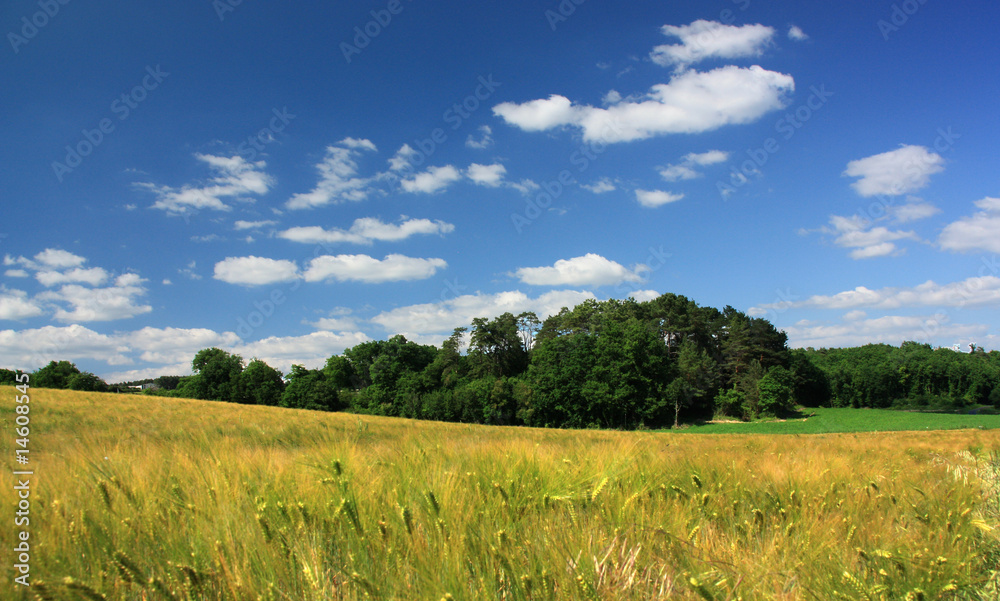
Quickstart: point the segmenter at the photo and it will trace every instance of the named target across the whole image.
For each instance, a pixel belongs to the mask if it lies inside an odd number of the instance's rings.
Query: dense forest
[[[989,411],[1000,406],[1000,351],[961,353],[908,341],[897,347],[881,344],[855,348],[789,350],[786,335],[765,319],[753,318],[728,306],[722,310],[701,306],[682,296],[667,294],[646,302],[631,300],[589,301],[540,321],[533,313],[474,319],[469,328],[459,328],[439,347],[417,344],[400,336],[362,343],[329,358],[320,370],[295,365],[287,376],[258,359],[249,361],[218,348],[199,350],[192,363],[193,376],[163,376],[146,394],[448,421],[549,427],[660,428],[694,420],[725,417],[747,420],[786,415],[797,406],[827,406]],[[107,385],[93,374],[81,373],[70,362],[52,362],[33,374],[33,386],[106,391]],[[13,380],[14,372],[2,370],[0,381]]]

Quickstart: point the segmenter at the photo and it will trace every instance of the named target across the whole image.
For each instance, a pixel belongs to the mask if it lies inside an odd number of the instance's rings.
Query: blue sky
[[[0,366],[34,369],[52,359],[67,359],[112,381],[187,372],[198,349],[217,345],[287,370],[293,362],[313,366],[359,342],[403,333],[410,339],[435,344],[474,317],[529,310],[544,316],[588,298],[649,298],[670,291],[719,308],[727,305],[773,321],[797,347],[912,341],[1000,349],[1000,121],[997,117],[1000,6],[986,2],[764,2],[745,0],[610,3],[606,1],[430,3],[409,0],[343,3],[201,1],[155,6],[12,0],[0,10],[6,46],[0,51],[3,221],[0,225]]]

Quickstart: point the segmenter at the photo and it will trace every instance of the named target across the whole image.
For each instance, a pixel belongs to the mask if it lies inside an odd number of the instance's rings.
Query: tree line
[[[379,415],[477,423],[552,427],[657,428],[718,414],[745,419],[779,415],[792,409],[803,393],[819,386],[807,379],[819,372],[797,369],[785,335],[765,319],[753,318],[728,306],[723,310],[700,306],[683,296],[667,294],[650,301],[620,300],[588,301],[540,321],[533,312],[474,319],[468,327],[457,328],[439,347],[415,343],[400,335],[357,345],[329,358],[321,369],[309,369],[296,364],[286,376],[256,358],[243,367],[243,358],[216,348],[200,350],[192,364],[194,375],[179,378],[175,389],[147,393],[309,409],[340,410]]]
[[[444,421],[549,427],[660,428],[717,416],[748,420],[786,415],[800,406],[946,409],[1000,407],[1000,351],[961,353],[908,341],[897,347],[881,344],[835,349],[788,349],[786,335],[765,319],[751,317],[729,306],[721,310],[701,306],[681,295],[667,294],[651,300],[590,300],[541,320],[532,312],[474,319],[468,327],[459,327],[439,347],[411,342],[401,335],[362,343],[328,359],[318,370],[295,364],[287,375],[255,358],[246,363],[241,356],[216,348],[202,349],[192,360],[192,376],[162,376],[148,394],[327,411],[341,411]],[[35,386],[89,390],[107,389],[103,381],[64,362],[54,362],[32,374]]]

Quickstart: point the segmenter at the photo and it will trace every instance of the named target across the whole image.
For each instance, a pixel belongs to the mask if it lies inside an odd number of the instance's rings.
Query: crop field
[[[563,600],[642,599],[997,599],[1000,552],[1000,429],[792,435],[566,431],[461,425],[195,401],[32,389],[31,588],[15,587],[9,562],[0,587],[27,599],[438,600],[446,599]],[[4,428],[0,446],[5,467],[4,500],[9,523],[0,529],[0,546],[15,546],[13,477],[15,462],[12,400],[1,404]],[[13,399],[15,389],[3,387],[0,397]]]

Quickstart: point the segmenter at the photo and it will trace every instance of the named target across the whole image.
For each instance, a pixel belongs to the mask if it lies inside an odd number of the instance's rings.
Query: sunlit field
[[[31,468],[35,470],[32,493],[30,594],[13,585],[10,564],[4,570],[3,590],[43,599],[228,599],[305,600],[350,599],[560,599],[997,599],[1000,430],[788,435],[565,431],[473,426],[183,400],[32,389]],[[14,469],[13,388],[4,387],[2,454],[7,475],[3,493],[10,523],[0,530],[4,549],[14,548],[12,475]]]

